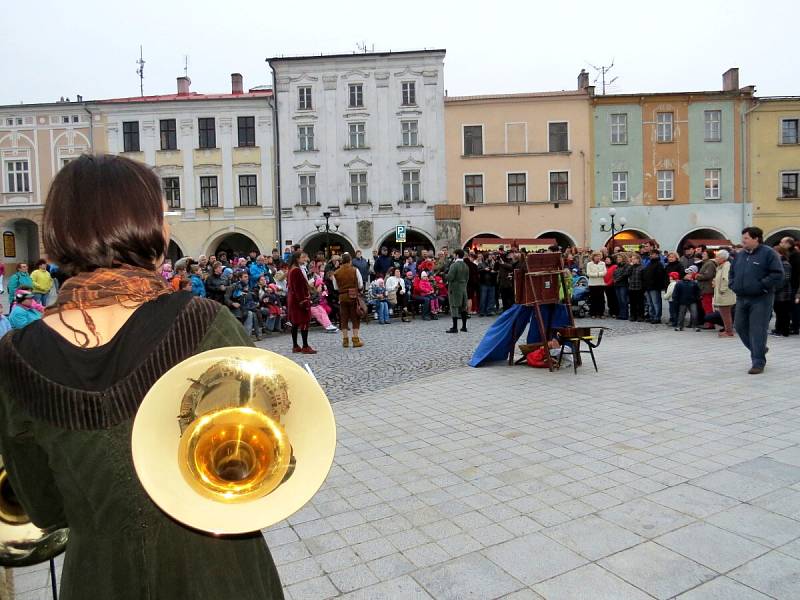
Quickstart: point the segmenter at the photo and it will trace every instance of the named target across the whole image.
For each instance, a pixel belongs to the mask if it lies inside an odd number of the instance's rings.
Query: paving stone
[[[676,600],[767,600],[770,598],[761,593],[728,578],[729,577],[720,576],[696,588],[678,596]]]
[[[357,591],[341,596],[342,600],[432,600],[432,597],[414,580],[410,577],[406,576],[396,578],[363,588]]]
[[[771,552],[737,569],[729,574],[730,577],[772,597],[784,600],[790,600],[800,598],[800,560],[778,552]]]
[[[650,494],[646,499],[699,519],[740,504],[736,499],[689,484],[685,483]]]
[[[522,584],[480,553],[472,553],[439,565],[417,571],[413,576],[436,600],[457,600],[497,598],[522,588]]]
[[[526,536],[520,537],[484,550],[484,554],[504,570],[520,581],[529,586],[580,566],[586,563],[585,559],[563,546],[539,533],[534,533]]]
[[[378,583],[378,579],[366,565],[362,564],[358,564],[336,572],[329,575],[330,579],[339,591],[346,593]]]
[[[329,598],[333,598],[339,595],[339,591],[335,587],[327,576],[321,576],[288,586],[287,590],[293,600],[307,599],[324,600]]]
[[[592,515],[571,521],[548,529],[544,529],[541,533],[583,556],[593,561],[638,544],[645,539],[613,523]]]
[[[690,484],[745,502],[774,491],[784,485],[776,481],[770,482],[728,470],[723,470],[692,480]]]
[[[637,499],[599,512],[598,515],[604,519],[617,524],[643,537],[652,538],[692,522],[692,518],[671,509],[645,499]]]
[[[588,564],[533,586],[535,590],[548,600],[648,600],[650,596],[600,567],[594,564]]]
[[[789,488],[783,488],[761,497],[751,503],[774,513],[800,521],[800,491]]]
[[[598,564],[626,581],[660,599],[670,598],[714,578],[716,573],[690,560],[652,542],[647,542],[601,560]]]
[[[751,540],[774,548],[800,537],[800,522],[784,517],[755,506],[747,505],[741,505],[709,517],[707,521],[712,524],[742,536]]]
[[[767,547],[706,523],[695,523],[688,526],[666,534],[655,539],[657,543],[668,548],[718,572],[724,573],[741,565],[769,551]]]

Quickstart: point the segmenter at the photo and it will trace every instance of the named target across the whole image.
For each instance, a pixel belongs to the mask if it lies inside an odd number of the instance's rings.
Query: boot
[[[359,337],[354,336],[352,339],[352,346],[355,348],[362,347],[364,344]]]
[[[349,346],[349,338],[347,337],[343,337],[342,340],[342,347],[344,348],[348,348]]]
[[[301,352],[304,354],[315,354],[318,352],[309,346],[305,346],[301,348]]]

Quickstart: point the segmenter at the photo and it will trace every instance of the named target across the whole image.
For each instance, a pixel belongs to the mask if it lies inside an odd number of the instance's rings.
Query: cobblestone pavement
[[[412,382],[421,377],[444,372],[456,367],[466,366],[476,346],[495,318],[473,316],[468,322],[468,332],[451,335],[443,333],[453,322],[444,314],[438,321],[423,321],[418,318],[407,324],[396,320],[389,325],[380,325],[375,320],[362,327],[361,332],[365,347],[358,349],[342,349],[340,333],[328,334],[317,328],[310,330],[309,344],[320,352],[316,355],[299,355],[291,353],[291,340],[289,334],[275,334],[257,345],[266,349],[288,356],[300,364],[307,363],[318,377],[331,401],[335,402],[402,382]],[[589,319],[578,319],[579,325],[603,325],[611,328],[606,335],[617,336],[648,332],[668,327],[626,321]]]
[[[340,397],[334,406],[338,428],[336,461],[324,486],[303,510],[264,532],[290,600],[346,599],[481,599],[616,600],[677,597],[682,600],[800,598],[800,400],[797,392],[800,339],[771,339],[767,372],[756,378],[745,373],[750,364],[739,340],[634,324],[615,330],[599,349],[599,374],[589,367],[555,372],[498,364],[478,369],[458,366],[480,335],[481,319],[472,319],[469,336],[444,336],[445,322],[365,327],[366,349],[346,352],[349,359],[380,391]],[[20,600],[48,599],[46,568],[40,567],[20,572]],[[314,344],[331,351],[308,361],[324,383],[335,360],[336,337],[313,333]],[[423,361],[428,353],[450,362],[446,372],[394,371],[403,362]],[[376,358],[383,361],[386,378],[375,377],[370,366]],[[406,378],[398,386],[395,372]]]

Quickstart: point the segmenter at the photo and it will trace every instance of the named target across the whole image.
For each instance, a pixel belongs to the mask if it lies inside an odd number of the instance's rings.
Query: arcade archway
[[[169,244],[167,249],[166,258],[171,259],[173,265],[174,263],[180,259],[183,258],[184,254],[182,250],[178,244],[174,240],[170,240]]]
[[[402,245],[403,249],[413,249],[418,251],[423,250],[434,250],[434,244],[428,236],[418,230],[406,228],[406,241]],[[390,251],[396,248],[400,249],[401,244],[395,241],[395,231],[393,230],[385,236],[376,247],[379,251],[381,247],[386,246]]]
[[[605,245],[610,252],[616,246],[620,246],[626,251],[638,251],[640,245],[645,242],[652,241],[651,236],[645,231],[634,229],[626,229],[616,233],[612,240],[610,236],[607,240]]]
[[[35,222],[28,219],[21,218],[11,220],[3,224],[2,228],[3,238],[3,262],[10,263],[26,262],[32,264],[40,258],[39,225]]]
[[[466,241],[463,246],[463,250],[469,250],[473,248],[476,244],[476,240],[485,239],[500,239],[502,238],[498,235],[490,233],[479,233]]]
[[[325,256],[340,255],[346,251],[354,255],[354,249],[351,243],[343,236],[337,233],[332,232],[328,234],[324,233],[318,233],[311,236],[302,244],[303,250],[313,259],[319,252],[323,252]],[[327,251],[328,239],[330,246],[330,252]]]
[[[683,249],[689,242],[694,246],[703,245],[713,249],[723,246],[728,246],[733,244],[721,231],[711,228],[699,228],[689,232],[681,238],[676,249],[680,255],[683,253]]]
[[[212,244],[209,250],[209,254],[216,255],[224,251],[229,259],[236,255],[242,257],[246,256],[253,250],[259,252],[258,244],[249,237],[240,233],[232,233],[223,237],[216,242]]]
[[[774,232],[768,235],[764,240],[766,245],[772,247],[778,244],[782,238],[789,236],[793,237],[796,241],[800,241],[800,228],[786,228]]]
[[[535,237],[542,239],[552,238],[556,240],[556,244],[560,247],[562,251],[566,249],[577,245],[573,239],[568,235],[560,231],[545,231]]]

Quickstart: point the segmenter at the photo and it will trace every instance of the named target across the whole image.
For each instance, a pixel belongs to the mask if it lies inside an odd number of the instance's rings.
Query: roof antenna
[[[606,82],[606,75],[614,66],[614,59],[612,58],[611,64],[607,66],[595,66],[587,62],[591,68],[598,73],[592,83],[597,83],[600,79],[602,87],[602,95],[606,95],[606,87],[614,83],[618,79],[618,75]]]
[[[184,76],[187,77],[188,77],[188,55],[184,55]]]
[[[145,61],[143,58],[142,47],[140,44],[140,57],[136,62],[139,66],[136,72],[140,79],[140,95],[143,96],[143,89],[144,69]]]

